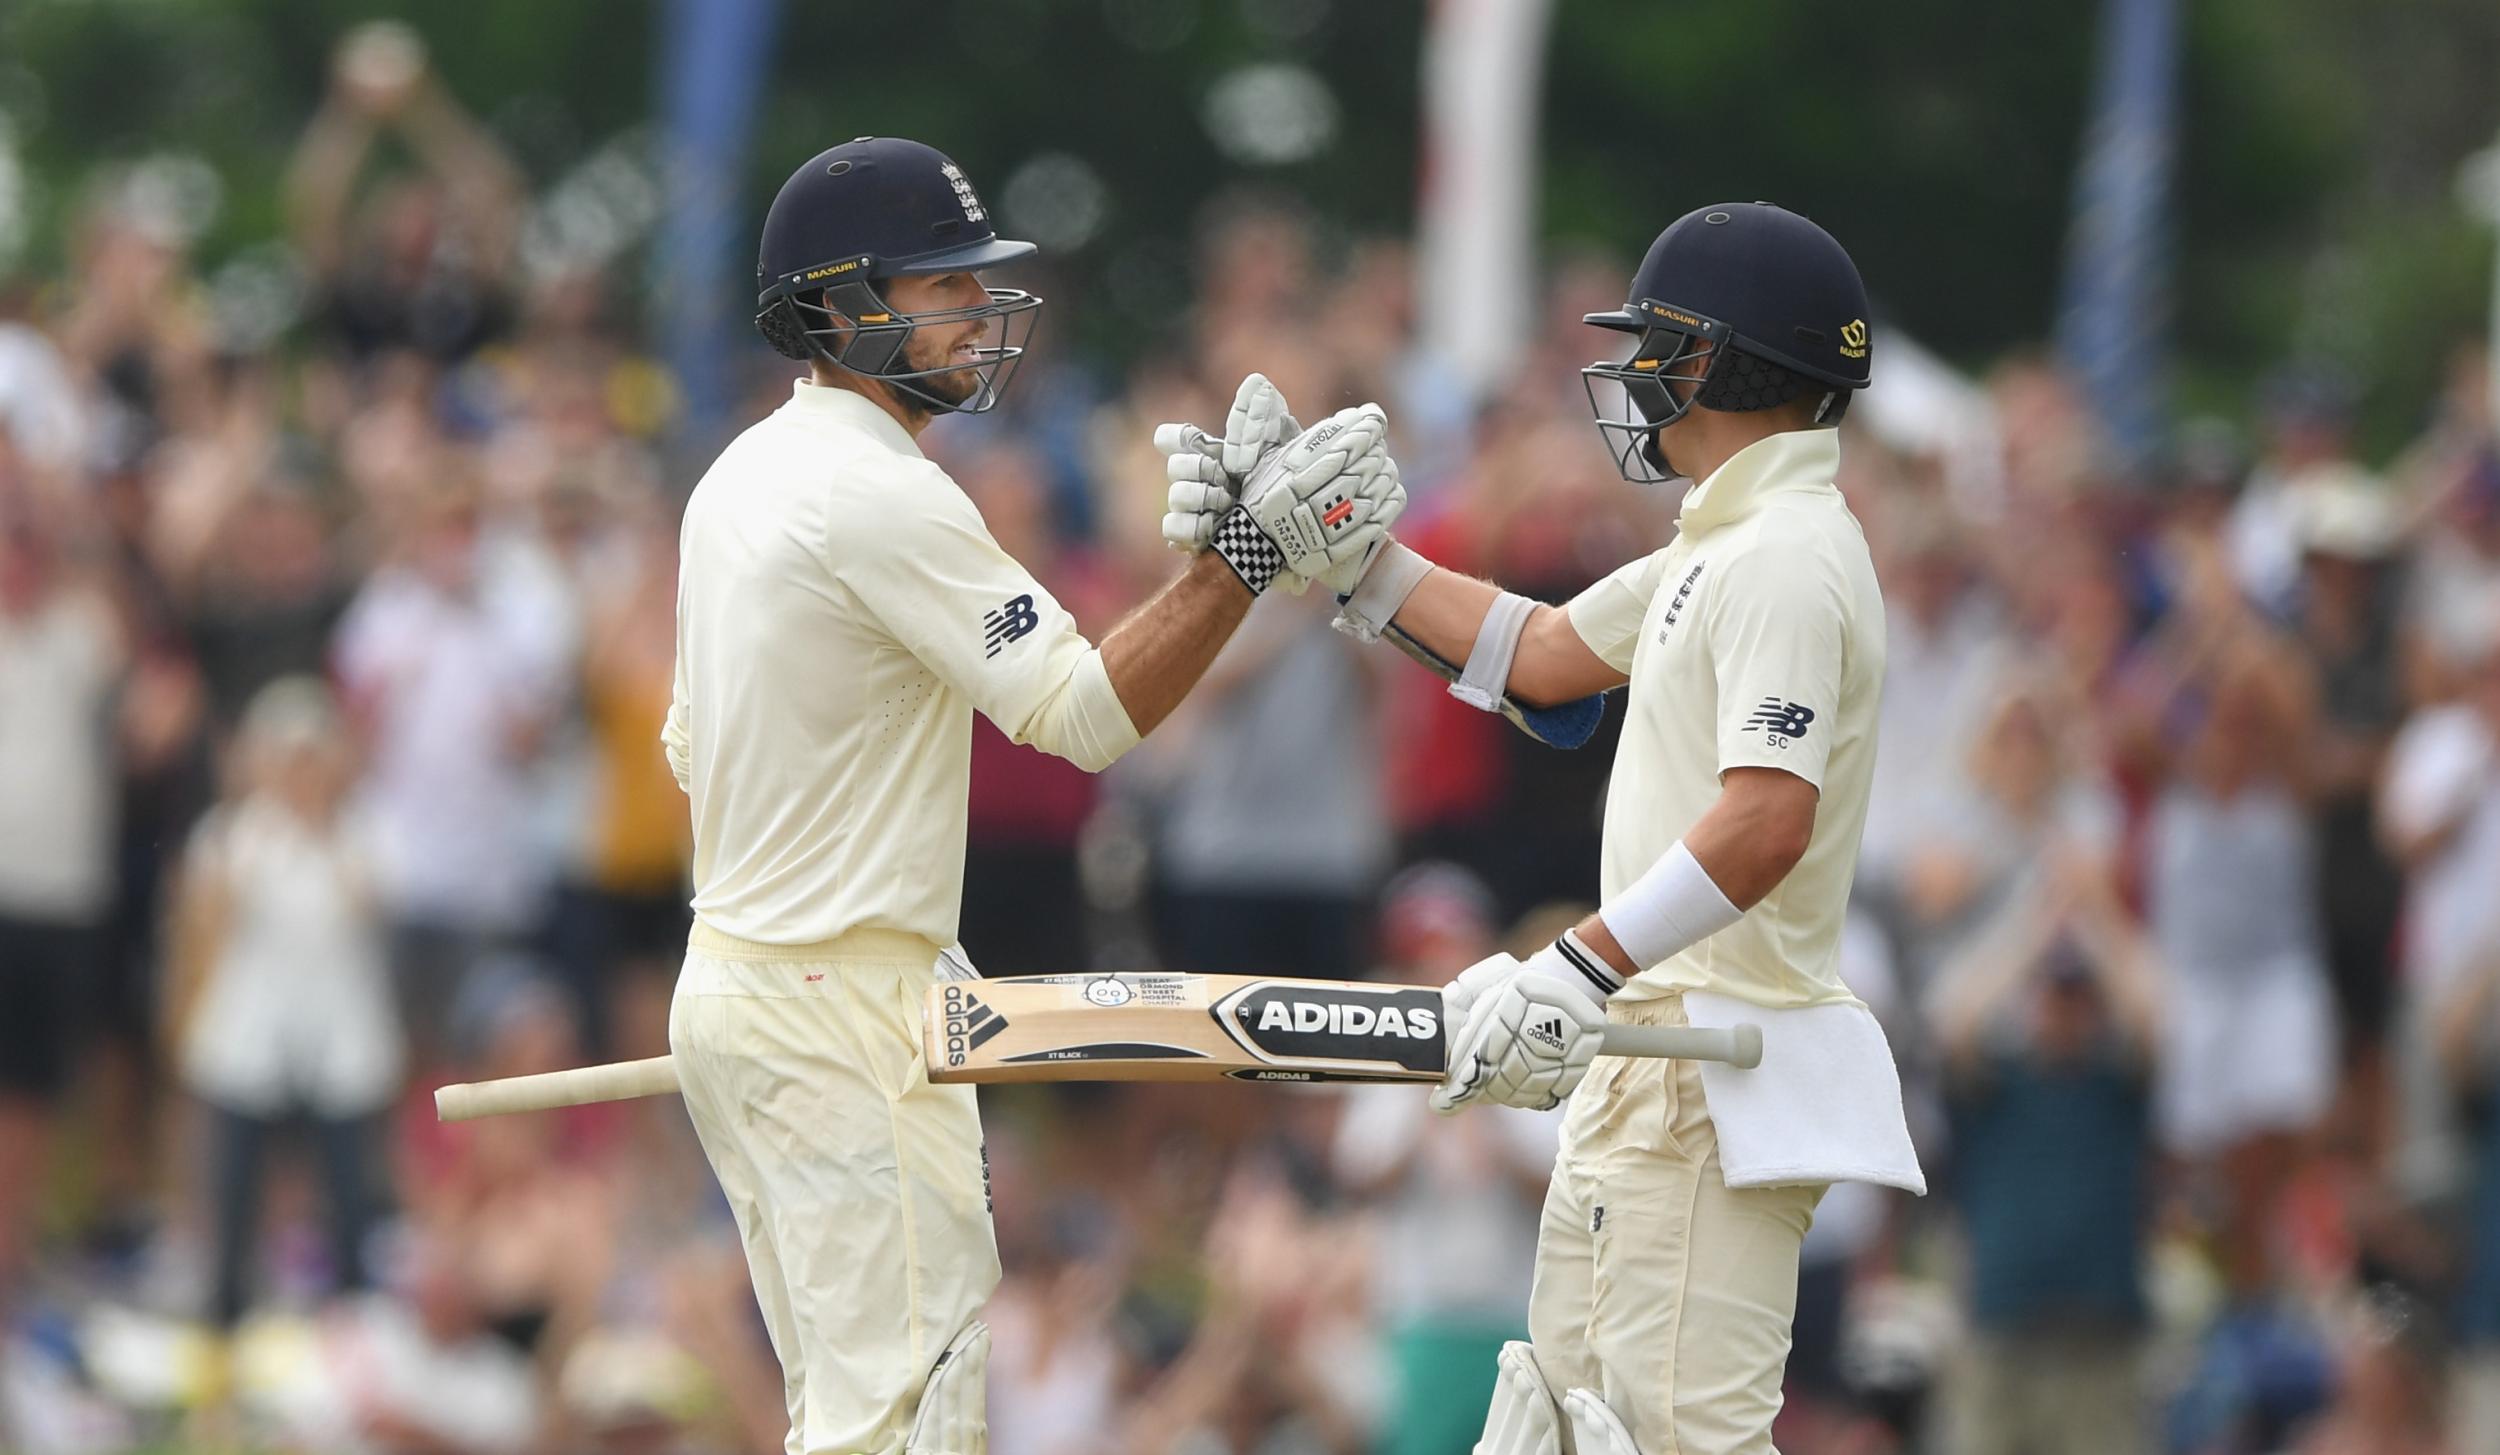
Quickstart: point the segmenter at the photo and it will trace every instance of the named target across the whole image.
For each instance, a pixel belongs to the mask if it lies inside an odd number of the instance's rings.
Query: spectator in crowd
[[[1480,1434],[1502,1344],[1527,1337],[1524,1320],[1543,1196],[1559,1138],[1559,1115],[1502,1107],[1498,1116],[1435,1121],[1412,1086],[1384,1085],[1348,1088],[1333,1148],[1333,1171],[1349,1192],[1378,1206],[1381,1246],[1400,1250],[1375,1268],[1372,1300],[1394,1372],[1394,1391],[1381,1418],[1377,1455],[1466,1455]],[[1473,874],[1448,863],[1426,862],[1404,870],[1382,890],[1380,937],[1386,979],[1437,987],[1496,949],[1493,895]]]
[[[108,174],[90,189],[75,242],[75,282],[55,331],[74,376],[84,387],[89,450],[133,458],[171,431],[196,424],[212,378],[206,366],[212,340],[187,261],[183,225],[128,174]]]
[[[2029,902],[2063,857],[2078,856],[2103,865],[2113,864],[2120,837],[2120,807],[2090,773],[2072,695],[2054,680],[2036,672],[2005,681],[1996,688],[1971,737],[1962,772],[1943,785],[1941,800],[1925,815],[1902,877],[1901,915],[1908,939],[1911,984],[1930,987],[1946,962],[1962,954],[1978,931],[1998,921],[2011,905]]]
[[[521,179],[496,143],[430,74],[423,42],[404,24],[380,20],[351,31],[336,51],[330,94],[299,140],[286,183],[291,238],[313,273],[325,330],[355,359],[405,349],[439,361],[463,358],[503,330],[511,308],[507,279],[521,218]],[[424,167],[422,178],[397,178],[357,207],[355,185],[376,141],[387,131],[401,139]]]
[[[2446,699],[2487,647],[2494,622],[2500,622],[2500,429],[2493,418],[2490,351],[2486,346],[2468,345],[2456,350],[2429,429],[2392,467],[2413,536],[2404,611],[2408,676],[2412,697],[2422,704]]]
[[[2207,556],[2156,645],[2169,688],[2161,703],[2170,752],[2146,830],[2146,894],[2153,941],[2168,980],[2159,1112],[2164,1146],[2209,1180],[2226,1277],[2236,1300],[2261,1305],[2273,1296],[2275,1201],[2297,1168],[2304,1142],[2327,1112],[2336,1087],[2335,1024],[2315,897],[2316,853],[2307,794],[2316,708],[2306,664],[2250,613],[2216,557]]]
[[[1316,593],[1275,603],[1244,624],[1172,723],[1179,731],[1154,762],[1186,761],[1189,770],[1164,789],[1158,859],[1164,905],[1162,931],[1168,965],[1191,972],[1353,977],[1364,965],[1368,899],[1391,850],[1381,783],[1378,664],[1328,626],[1333,603]]]
[[[2446,1082],[2435,1072],[2434,1047],[2446,1034],[2477,1023],[2464,1009],[2479,967],[2500,934],[2500,817],[2500,618],[2492,642],[2463,699],[2424,707],[2409,719],[2394,742],[2378,804],[2378,830],[2407,873],[2404,939],[2405,1011],[2398,1025],[2395,1060],[2400,1072],[2398,1130],[2391,1171],[2402,1191],[2418,1202],[2434,1202],[2458,1191],[2461,1149]]]
[[[2441,1346],[2432,1314],[2393,1289],[2376,1289],[2342,1312],[2333,1402],[2300,1434],[2293,1455],[2475,1455],[2500,1446],[2500,1426],[2447,1423]],[[2452,1427],[2464,1444],[2451,1443],[2447,1436]]]
[[[2352,1108],[2359,1128],[2374,1134],[2379,1124],[2377,1048],[2386,1035],[2393,990],[2390,962],[2402,889],[2401,875],[2379,845],[2372,822],[2375,793],[2404,705],[2396,610],[2399,584],[2389,560],[2398,542],[2396,510],[2381,482],[2349,466],[2315,468],[2293,486],[2293,526],[2302,552],[2293,641],[2318,689],[2317,721],[2302,774],[2309,788],[2312,839],[2317,846],[2314,890],[2343,1041],[2340,1062],[2351,1069],[2359,1104]]]
[[[1895,935],[1909,932],[1907,900],[1922,851],[1950,832],[1961,799],[1971,746],[2009,668],[2013,644],[1973,562],[1940,503],[1898,502],[1887,505],[1886,559],[1880,573],[1887,605],[1886,675],[1878,742],[1919,744],[1919,752],[1879,753],[1855,892]]]
[[[39,498],[37,483],[0,433],[0,1309],[25,1267],[30,1216],[55,1110],[73,1075],[99,966],[103,920],[113,894],[113,837],[119,742],[113,696],[130,658],[122,621],[94,557],[95,543],[66,537],[69,501]]]
[[[2142,1360],[2148,1313],[2140,1269],[2151,1205],[2151,1083],[2158,1056],[2164,996],[2142,935],[2115,892],[2106,850],[2088,838],[2060,836],[2036,847],[2037,867],[1993,903],[1940,972],[1930,1014],[1944,1066],[1954,1145],[1953,1196],[1969,1246],[1972,1341],[1950,1376],[1947,1449],[1980,1454],[2149,1450],[2149,1410]],[[2036,753],[2021,741],[2040,729],[2017,713],[2001,717],[1982,753]]]
[[[417,1227],[461,1254],[466,1301],[490,1335],[530,1361],[545,1391],[551,1391],[567,1359],[596,1320],[598,1304],[616,1270],[622,1203],[615,1177],[629,1107],[591,1106],[557,1115],[488,1119],[442,1132],[411,1147],[410,1212]],[[474,1079],[526,1074],[580,1064],[580,1051],[569,999],[525,957],[490,957],[467,988],[454,1018],[457,1042],[467,1051],[464,1075]]]
[[[2500,650],[2494,650],[2476,675],[2467,701],[2428,711],[2400,737],[2388,798],[2400,850],[2418,851],[2413,908],[2416,940],[2427,946],[2420,994],[2428,1009],[2417,1030],[2423,1061],[2435,1070],[2430,1094],[2459,1097],[2463,1114],[2455,1128],[2462,1145],[2462,1290],[2453,1319],[2464,1354],[2455,1381],[2454,1430],[2462,1442],[2457,1455],[2500,1451],[2500,918],[2492,888],[2500,883]]]
[[[2351,468],[2351,433],[2359,400],[2357,386],[2347,371],[2326,361],[2300,360],[2281,367],[2262,387],[2267,444],[2263,456],[2244,484],[2227,524],[2227,546],[2232,574],[2249,598],[2276,620],[2289,618],[2300,586],[2300,494],[2304,481],[2318,471]]]
[[[558,960],[576,1000],[586,1053],[602,1059],[662,1054],[666,1043],[666,1004],[691,922],[687,877],[690,849],[683,794],[650,744],[658,740],[670,700],[674,659],[675,532],[658,499],[628,491],[599,503],[618,516],[600,547],[598,568],[579,572],[578,590],[584,622],[579,688],[583,795],[574,810],[576,839],[557,911]]]
[[[209,1320],[219,1330],[232,1330],[248,1307],[271,1141],[293,1122],[308,1129],[327,1201],[332,1272],[341,1291],[361,1290],[369,1283],[368,1239],[377,1221],[372,1189],[381,1116],[399,1092],[404,1063],[365,828],[350,806],[353,771],[343,724],[319,679],[285,677],[256,693],[236,734],[232,790],[194,831],[180,873],[170,1006],[171,1038],[184,1085],[209,1109],[214,1248]]]
[[[500,1455],[528,1448],[546,1416],[527,1359],[496,1337],[471,1287],[465,1259],[456,1243],[422,1239],[409,1253],[402,1298],[364,1300],[325,1330],[322,1353],[337,1377],[314,1388],[319,1398],[293,1413],[293,1435],[307,1447],[363,1455]]]
[[[369,578],[338,629],[333,665],[372,754],[367,788],[379,841],[378,884],[392,928],[394,961],[409,1030],[421,1066],[439,1052],[444,1012],[480,956],[535,929],[553,869],[531,831],[531,768],[554,710],[553,688],[565,681],[562,601],[548,602],[544,578],[486,537],[475,487],[454,482],[437,485],[417,506],[402,553]]]

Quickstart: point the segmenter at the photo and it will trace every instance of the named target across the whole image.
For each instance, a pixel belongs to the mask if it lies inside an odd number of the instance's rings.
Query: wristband
[[[1644,969],[1656,966],[1741,919],[1742,913],[1723,893],[1680,839],[1646,873],[1599,909],[1600,918],[1634,963]]]
[[[1217,523],[1210,546],[1236,574],[1255,597],[1263,594],[1287,566],[1283,552],[1243,507],[1236,505],[1225,513]]]
[[[1566,929],[1553,945],[1562,960],[1586,983],[1582,988],[1592,993],[1592,997],[1600,1006],[1624,985],[1625,980],[1577,935],[1576,929]]]
[[[1390,537],[1351,592],[1342,598],[1332,625],[1341,632],[1367,643],[1377,641],[1408,597],[1433,568],[1429,560]]]

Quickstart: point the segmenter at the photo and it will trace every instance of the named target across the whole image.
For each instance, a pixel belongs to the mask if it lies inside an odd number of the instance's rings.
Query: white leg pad
[[[1531,1345],[1523,1340],[1505,1343],[1497,1359],[1497,1380],[1482,1437],[1474,1448],[1473,1455],[1563,1455],[1561,1414],[1534,1360]]]
[[[1642,1455],[1632,1437],[1618,1416],[1596,1391],[1581,1388],[1570,1390],[1562,1403],[1569,1420],[1578,1455]]]
[[[906,1455],[986,1455],[985,1385],[990,1336],[986,1323],[976,1320],[969,1323],[940,1356],[927,1381],[905,1447]]]

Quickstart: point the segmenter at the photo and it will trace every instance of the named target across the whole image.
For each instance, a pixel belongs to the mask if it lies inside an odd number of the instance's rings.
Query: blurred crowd
[[[673,1100],[438,1127],[433,1085],[659,1051],[684,928],[685,812],[657,745],[671,674],[675,508],[699,471],[618,276],[515,259],[530,183],[416,58],[366,49],[298,142],[285,209],[309,307],[274,341],[224,329],[179,231],[118,175],[93,182],[58,276],[0,278],[0,1448],[14,1451],[773,1452],[783,1439],[779,1387],[726,1214]],[[2285,365],[2247,420],[2198,423],[2159,461],[2121,465],[2097,438],[2090,401],[2043,360],[2006,361],[1979,386],[1991,428],[1948,449],[1901,446],[1853,421],[1842,482],[1875,550],[1889,605],[1891,680],[1844,973],[1894,1038],[1935,1195],[1834,1189],[1809,1240],[1781,1447],[1792,1455],[2500,1451],[2500,466],[2485,353],[2464,347],[2401,455],[2356,457],[2357,381],[2315,362]],[[1497,1109],[1434,1120],[1413,1090],[1074,1086],[984,1092],[1006,1280],[993,1306],[992,1438],[999,1455],[1461,1455],[1477,1433],[1500,1342],[1520,1335],[1554,1118]],[[987,974],[1145,967],[1442,981],[1494,948],[1539,944],[1593,893],[1612,730],[1578,753],[1545,751],[1388,655],[1333,634],[1318,595],[1264,602],[1179,716],[1099,779],[979,731],[963,941]],[[1575,374],[1603,345],[1577,318],[1620,303],[1626,258],[1555,261],[1511,385],[1475,408],[1415,348],[1407,247],[1336,235],[1272,201],[1233,200],[1204,219],[1190,311],[1124,375],[1043,341],[1002,411],[927,436],[1007,547],[1096,633],[1177,569],[1160,540],[1159,420],[1218,421],[1241,373],[1266,371],[1304,414],[1382,400],[1414,499],[1399,534],[1435,560],[1555,601],[1668,538],[1675,496],[1615,478]],[[792,372],[757,346],[741,421],[776,405]]]

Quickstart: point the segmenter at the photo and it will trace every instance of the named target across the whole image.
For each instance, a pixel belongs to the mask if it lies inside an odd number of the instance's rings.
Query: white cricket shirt
[[[1840,456],[1835,431],[1781,433],[1747,447],[1684,496],[1676,541],[1586,589],[1566,609],[1590,649],[1630,678],[1626,719],[1610,782],[1603,833],[1601,893],[1612,899],[1659,860],[1717,800],[1726,769],[1754,766],[1784,769],[1817,786],[1821,796],[1808,849],[1794,869],[1737,923],[1633,979],[1621,996],[1639,1000],[1685,990],[1713,992],[1769,1008],[1856,1002],[1838,972],[1838,947],[1869,797],[1885,651],[1883,606],[1863,533],[1833,482]]]
[[[944,945],[956,941],[963,882],[972,711],[979,710],[1009,736],[1098,771],[1139,740],[1100,662],[1063,607],[993,540],[972,502],[893,417],[859,394],[798,381],[792,401],[738,436],[695,488],[682,523],[674,697],[663,741],[692,805],[694,912],[712,928],[763,944],[814,944],[859,927],[905,931]]]

